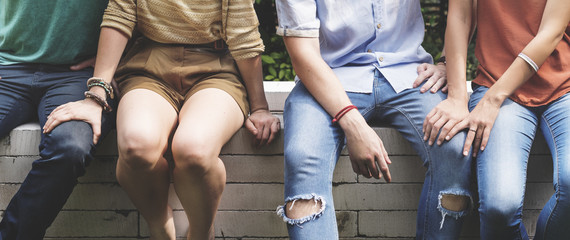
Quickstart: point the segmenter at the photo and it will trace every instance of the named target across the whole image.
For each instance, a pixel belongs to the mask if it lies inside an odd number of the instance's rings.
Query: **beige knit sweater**
[[[238,60],[254,57],[263,52],[264,46],[258,31],[259,22],[253,7],[253,0],[110,0],[103,18],[102,27],[109,27],[114,28],[130,37],[135,28],[146,37],[157,42],[171,44],[202,44],[212,42],[221,39],[225,40],[233,57]]]

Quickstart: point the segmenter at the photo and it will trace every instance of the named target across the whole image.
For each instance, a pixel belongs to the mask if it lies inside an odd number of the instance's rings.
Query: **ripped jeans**
[[[384,77],[377,70],[375,78],[373,94],[348,93],[349,97],[367,121],[381,122],[395,128],[408,140],[420,156],[427,171],[419,203],[417,221],[417,239],[458,239],[464,217],[470,210],[472,205],[471,176],[471,158],[462,156],[462,149],[466,133],[462,132],[440,146],[430,146],[423,139],[422,126],[425,116],[440,102],[447,96],[440,92],[434,93],[420,93],[419,88],[409,89],[396,93]],[[277,212],[287,223],[290,239],[339,239],[332,195],[332,174],[345,141],[342,129],[337,125],[331,124],[331,117],[310,94],[300,81],[287,98],[284,111],[285,203],[292,202],[301,199],[310,199],[320,204],[320,210],[315,214],[295,219],[288,218],[285,205],[278,207]],[[441,205],[441,198],[447,195],[461,196],[468,205],[458,211],[449,210]],[[384,138],[384,143],[391,140]],[[397,196],[381,196],[394,198]]]
[[[525,191],[527,168],[528,160],[532,144],[538,128],[540,128],[552,155],[553,167],[553,187],[555,191],[540,213],[536,226],[535,240],[550,240],[570,239],[570,116],[568,111],[570,107],[570,92],[550,103],[539,107],[526,107],[508,99],[504,101],[491,131],[488,143],[484,151],[480,151],[477,158],[477,172],[479,191],[480,235],[482,240],[491,239],[530,239],[522,220],[522,213]],[[487,91],[488,87],[476,86],[469,102],[469,108],[473,109]]]

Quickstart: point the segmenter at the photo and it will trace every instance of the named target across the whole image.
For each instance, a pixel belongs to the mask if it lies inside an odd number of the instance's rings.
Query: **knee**
[[[119,140],[119,151],[120,163],[132,170],[149,170],[153,168],[157,162],[164,154],[166,146],[162,146],[161,142],[155,138],[142,134],[134,134],[130,134],[127,136],[118,137],[125,140]]]
[[[196,173],[202,173],[206,172],[216,164],[221,147],[215,147],[202,140],[196,139],[187,139],[183,140],[174,139],[172,143],[172,151],[175,168],[177,170]]]
[[[470,207],[471,203],[471,199],[470,197],[465,195],[451,194],[442,194],[440,198],[441,207],[448,210],[452,211],[457,212],[467,211]]]
[[[90,127],[87,123],[78,121],[72,121],[61,124],[50,133],[43,136],[40,155],[42,156],[42,160],[39,162],[48,163],[46,162],[63,164],[75,168],[80,168],[81,173],[92,157],[91,153],[94,146],[92,138],[92,131]]]
[[[485,222],[489,225],[504,226],[511,225],[519,219],[521,218],[518,215],[522,214],[520,210],[522,208],[521,203],[515,203],[513,200],[509,203],[504,201],[496,200],[489,202],[489,201],[481,203],[479,209],[481,221]]]
[[[446,216],[450,216],[456,219],[466,216],[471,210],[473,204],[471,196],[466,192],[458,191],[450,192],[440,192],[439,199],[438,209],[442,214],[442,219],[440,223],[440,228],[443,228]]]
[[[325,206],[325,202],[323,197],[312,194],[311,195],[295,197],[287,200],[285,205],[279,206],[277,210],[277,214],[281,216],[287,223],[292,225],[301,224],[308,221],[316,218],[320,216],[324,212]]]

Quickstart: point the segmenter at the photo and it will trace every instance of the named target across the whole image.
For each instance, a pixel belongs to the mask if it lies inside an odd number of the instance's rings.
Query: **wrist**
[[[351,131],[360,127],[364,124],[364,125],[368,125],[363,117],[360,113],[360,112],[355,109],[349,111],[337,122],[338,124],[345,133],[345,134],[349,134]]]

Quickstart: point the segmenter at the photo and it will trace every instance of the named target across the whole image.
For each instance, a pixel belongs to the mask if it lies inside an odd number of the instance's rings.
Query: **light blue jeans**
[[[477,162],[477,170],[480,204],[481,239],[529,239],[522,221],[522,214],[528,159],[533,140],[538,128],[540,128],[553,156],[553,183],[555,192],[540,214],[538,220],[535,240],[553,239],[570,239],[570,201],[569,197],[570,177],[570,94],[566,94],[550,104],[539,107],[526,107],[507,99],[503,104],[490,134],[489,141],[484,151],[478,153]],[[476,86],[469,103],[469,109],[473,109],[487,91],[488,87]]]
[[[347,93],[352,102],[367,120],[384,123],[397,129],[412,145],[420,156],[427,171],[418,209],[417,226],[417,239],[458,239],[463,218],[470,210],[454,211],[443,208],[439,199],[445,195],[457,195],[471,198],[470,180],[471,176],[471,158],[463,156],[461,152],[465,137],[465,132],[461,132],[450,141],[440,146],[430,146],[423,141],[422,126],[425,116],[440,102],[447,97],[442,93],[420,93],[419,88],[405,90],[397,94],[383,76],[377,70],[374,82],[374,92],[370,94],[356,93]],[[339,239],[332,195],[332,177],[335,166],[345,142],[342,128],[331,123],[331,117],[310,94],[302,83],[298,83],[292,91],[286,101],[284,110],[285,168],[285,203],[301,199],[310,199],[321,202],[322,208],[318,213],[299,219],[289,219],[286,214],[287,210],[282,206],[278,207],[277,212],[287,223],[290,239]]]

